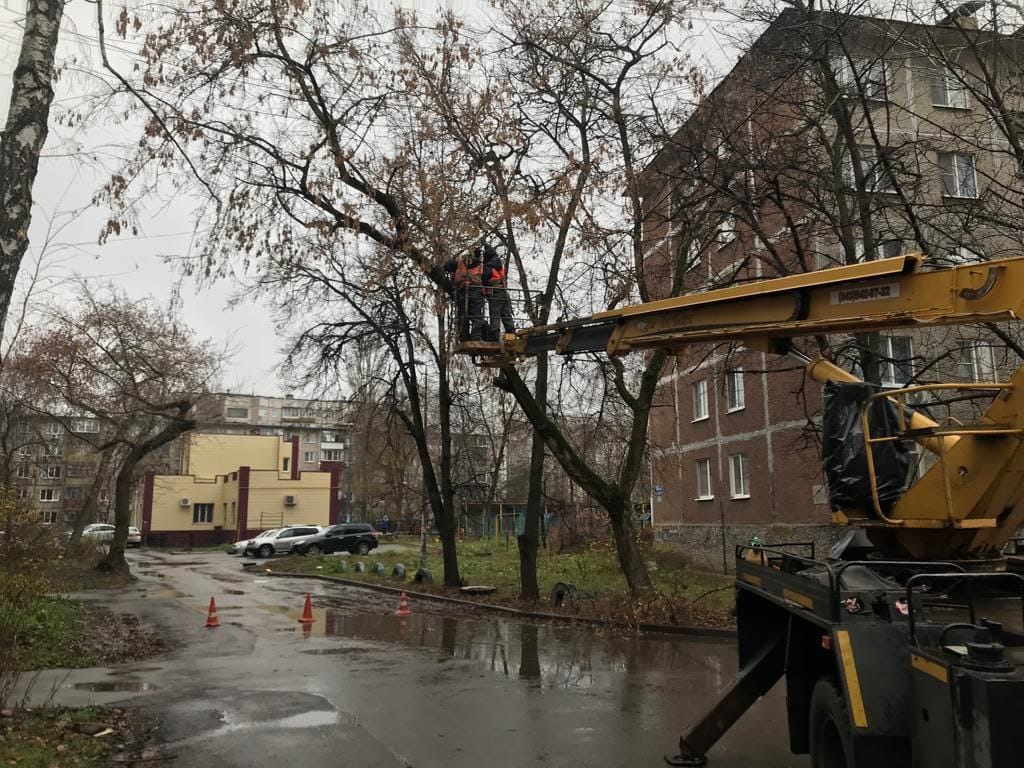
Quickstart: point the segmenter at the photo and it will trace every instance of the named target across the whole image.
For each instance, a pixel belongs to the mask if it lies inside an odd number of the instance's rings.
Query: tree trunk
[[[436,519],[441,540],[444,566],[444,585],[451,587],[458,587],[462,585],[457,556],[457,518],[452,480],[451,431],[451,404],[452,400],[448,378],[448,362],[447,351],[442,349],[439,358],[438,404],[440,440],[440,468],[441,516]],[[439,314],[439,330],[443,330],[443,319]]]
[[[106,474],[111,462],[112,450],[102,452],[96,475],[89,489],[88,494],[79,513],[76,517],[71,536],[70,542],[73,546],[79,542],[85,526],[95,521],[98,504],[98,497],[106,478]]]
[[[125,556],[126,543],[130,521],[130,499],[135,468],[144,454],[139,454],[137,449],[131,451],[119,471],[115,483],[114,523],[115,529],[108,553],[97,566],[99,570],[126,574],[130,571]]]
[[[618,497],[606,501],[603,505],[609,516],[621,571],[627,583],[630,593],[634,595],[645,589],[651,589],[653,586],[637,540],[633,517],[625,499]]]
[[[538,431],[534,429],[532,439],[529,482],[524,532],[518,538],[521,588],[521,597],[525,600],[540,600],[540,595],[537,574],[537,563],[543,511],[543,477],[546,445],[543,438]],[[548,361],[546,356],[538,356],[536,360],[537,370],[534,392],[534,397],[540,408],[546,410]]]
[[[29,244],[28,235],[31,218],[33,184],[38,171],[39,157],[48,133],[48,119],[53,97],[54,60],[65,2],[61,0],[27,0],[25,26],[18,63],[15,71],[7,121],[0,140],[0,337],[3,331],[20,264]]]

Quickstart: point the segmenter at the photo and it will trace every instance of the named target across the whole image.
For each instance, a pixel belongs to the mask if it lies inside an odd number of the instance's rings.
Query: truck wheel
[[[853,748],[852,727],[847,707],[841,693],[831,679],[823,677],[817,681],[812,694],[810,709],[810,751],[812,768],[856,768],[854,758]]]

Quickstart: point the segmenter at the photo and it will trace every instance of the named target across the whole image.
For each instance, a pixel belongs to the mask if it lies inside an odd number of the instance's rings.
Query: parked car
[[[291,526],[279,530],[271,534],[255,540],[246,547],[245,553],[265,558],[277,554],[282,554],[291,552],[294,545],[303,543],[308,539],[317,537],[323,530],[320,526]]]
[[[255,543],[256,540],[272,534],[281,529],[270,529],[259,533],[256,537],[250,538],[242,539],[233,543],[227,550],[229,554],[247,555],[246,551],[248,546]]]
[[[369,523],[345,523],[333,526],[325,530],[320,536],[310,537],[293,545],[292,551],[297,554],[327,554],[342,551],[354,554],[365,555],[378,546],[378,538],[379,534]]]
[[[82,532],[82,539],[97,542],[109,542],[112,540],[115,528],[113,525],[102,523],[95,523],[85,526]]]
[[[126,542],[126,547],[134,547],[136,548],[141,547],[142,539],[141,530],[131,525],[128,530],[128,536]]]

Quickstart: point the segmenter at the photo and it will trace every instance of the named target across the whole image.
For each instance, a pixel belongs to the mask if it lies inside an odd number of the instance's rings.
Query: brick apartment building
[[[771,23],[657,155],[644,173],[646,276],[655,296],[706,289],[863,260],[925,250],[935,265],[987,260],[1020,253],[1020,156],[1014,120],[993,116],[986,77],[993,60],[1019,61],[1024,40],[977,29],[974,2],[933,24],[787,9]],[[679,540],[716,567],[731,558],[732,543],[757,535],[772,540],[829,540],[830,511],[820,469],[819,438],[821,391],[795,360],[724,346],[686,349],[665,369],[650,424],[654,482],[659,490],[653,521],[666,538]],[[836,361],[885,387],[942,380],[989,380],[1016,361],[986,328],[895,332],[829,340]],[[1011,75],[1002,94],[1005,104],[1024,106],[1019,73]]]

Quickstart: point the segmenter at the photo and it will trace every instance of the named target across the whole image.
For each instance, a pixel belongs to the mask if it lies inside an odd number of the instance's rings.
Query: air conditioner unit
[[[179,504],[180,507],[191,507],[191,502],[190,498],[184,497],[180,499]]]
[[[284,498],[284,504],[287,506],[292,506],[296,505],[297,501],[295,495],[285,495]]]

